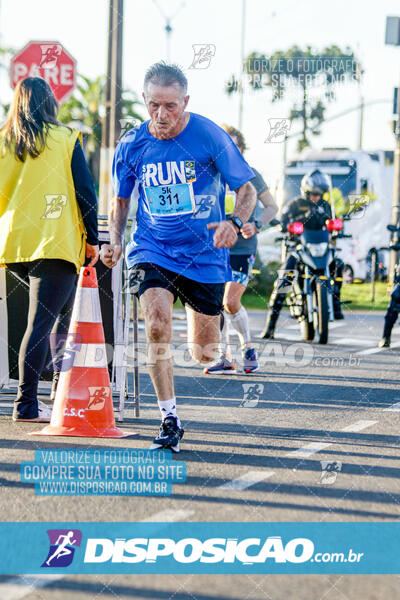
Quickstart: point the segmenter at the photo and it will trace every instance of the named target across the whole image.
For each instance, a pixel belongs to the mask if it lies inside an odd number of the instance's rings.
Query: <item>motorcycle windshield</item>
[[[329,242],[329,232],[326,230],[307,230],[306,228],[301,236],[301,240],[304,245],[308,243],[316,243]]]

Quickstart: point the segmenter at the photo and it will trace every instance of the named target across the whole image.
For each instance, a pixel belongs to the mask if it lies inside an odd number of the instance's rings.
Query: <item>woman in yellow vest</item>
[[[29,77],[18,83],[6,122],[0,130],[0,265],[4,265],[19,279],[29,284],[29,310],[27,327],[19,350],[19,386],[13,413],[13,421],[49,422],[52,413],[45,403],[38,402],[37,394],[38,382],[46,361],[50,333],[54,327],[56,336],[67,331],[78,273],[87,256],[91,266],[98,260],[97,200],[92,180],[81,148],[79,132],[57,122],[58,104],[49,86],[43,78]]]

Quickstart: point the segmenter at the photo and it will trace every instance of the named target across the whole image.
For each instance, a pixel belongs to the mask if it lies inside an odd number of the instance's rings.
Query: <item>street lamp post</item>
[[[238,126],[240,132],[242,130],[243,122],[243,106],[244,84],[244,71],[245,43],[246,21],[246,0],[242,0],[242,11],[241,34],[241,64],[240,68],[239,91],[239,107]]]
[[[157,1],[153,0],[153,2],[159,11],[162,16],[165,20],[165,25],[164,29],[166,34],[166,61],[169,63],[171,60],[171,37],[173,29],[171,23],[179,13],[184,7],[186,3],[185,0],[182,1],[180,5],[175,12],[175,13],[169,16],[165,14],[165,13],[159,5]]]
[[[393,187],[392,216],[391,223],[397,227],[399,226],[400,214],[400,92],[397,95],[397,105],[395,111],[397,118],[395,125],[395,131],[396,145],[394,155],[394,182]],[[387,17],[386,22],[386,31],[385,44],[400,46],[400,17]],[[390,250],[389,277],[389,283],[392,287],[394,283],[395,267],[397,262],[398,254],[396,250]],[[392,240],[395,244],[399,241],[399,235],[395,233]]]

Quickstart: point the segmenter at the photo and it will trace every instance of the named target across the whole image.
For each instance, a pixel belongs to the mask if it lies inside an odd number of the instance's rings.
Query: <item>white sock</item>
[[[229,317],[228,313],[225,311],[223,312],[224,320],[224,324],[221,333],[220,353],[225,357],[227,357],[228,353],[229,339]]]
[[[164,421],[166,417],[171,416],[172,416],[177,418],[178,425],[180,426],[180,420],[178,416],[177,417],[176,404],[176,399],[175,397],[173,398],[168,400],[162,401],[158,400],[158,405],[161,413],[162,421]]]
[[[237,313],[229,315],[231,324],[238,334],[241,346],[243,348],[250,343],[251,339],[250,334],[248,317],[246,309],[242,305],[240,309]]]

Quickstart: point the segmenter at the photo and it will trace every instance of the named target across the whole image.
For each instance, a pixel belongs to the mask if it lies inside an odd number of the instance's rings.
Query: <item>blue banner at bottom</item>
[[[46,573],[85,574],[131,573],[242,574],[262,573],[313,574],[400,574],[400,523],[236,523],[125,523],[87,523],[0,523],[0,574],[42,574]]]

